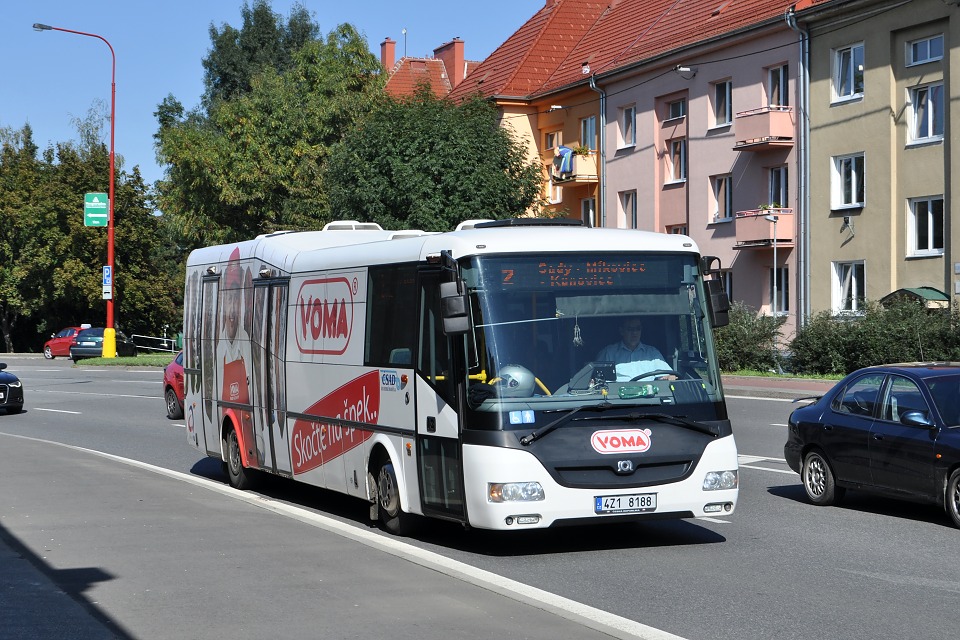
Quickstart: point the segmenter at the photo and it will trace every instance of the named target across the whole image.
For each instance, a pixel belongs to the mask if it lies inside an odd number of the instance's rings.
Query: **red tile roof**
[[[410,96],[414,94],[418,86],[425,83],[429,84],[435,96],[444,97],[450,93],[452,84],[443,61],[437,58],[418,58],[404,57],[399,60],[390,72],[384,88],[387,93],[394,97]],[[481,64],[475,61],[465,61],[467,77]]]

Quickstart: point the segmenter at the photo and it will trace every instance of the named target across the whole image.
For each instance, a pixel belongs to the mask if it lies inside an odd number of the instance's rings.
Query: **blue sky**
[[[14,0],[0,5],[0,23],[5,27],[0,42],[0,74],[5,88],[0,92],[0,126],[18,129],[29,122],[39,147],[77,137],[73,119],[84,117],[98,100],[109,110],[111,61],[109,48],[98,39],[54,31],[35,32],[33,22],[101,35],[110,42],[116,54],[116,153],[124,158],[125,169],[138,164],[148,184],[162,177],[163,169],[156,164],[152,135],[158,130],[154,113],[162,98],[172,93],[188,108],[198,105],[202,90],[202,59],[210,48],[209,26],[227,24],[240,28],[242,0]],[[462,2],[458,0],[353,0],[304,0],[299,3],[308,9],[324,34],[340,23],[349,22],[365,35],[372,51],[379,57],[379,44],[388,36],[397,42],[397,57],[403,56],[405,27],[407,55],[431,56],[433,49],[457,36],[465,41],[466,59],[483,60],[542,6],[546,0],[493,0],[489,2]],[[272,0],[273,11],[287,16],[294,0]]]

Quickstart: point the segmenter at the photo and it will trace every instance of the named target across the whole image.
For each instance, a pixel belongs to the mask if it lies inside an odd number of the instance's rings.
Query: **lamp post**
[[[775,365],[778,373],[782,373],[777,352],[777,336],[778,332],[777,323],[778,276],[777,269],[777,229],[778,215],[766,215],[764,219],[773,223],[773,238],[772,242],[773,250],[772,294],[772,314],[775,324],[774,345],[774,355]]]
[[[110,127],[108,206],[107,238],[107,266],[109,270],[111,281],[110,297],[106,301],[106,321],[105,325],[102,356],[106,358],[114,358],[116,354],[116,337],[114,317],[114,299],[116,276],[114,266],[114,217],[115,183],[115,123],[116,103],[115,99],[116,89],[115,81],[116,69],[116,57],[113,47],[106,38],[96,34],[56,27],[38,23],[33,23],[33,29],[37,31],[58,31],[96,38],[104,42],[109,48],[112,60],[111,83],[111,104]]]

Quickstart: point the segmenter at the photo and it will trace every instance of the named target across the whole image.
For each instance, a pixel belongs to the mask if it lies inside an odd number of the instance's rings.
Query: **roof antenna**
[[[407,29],[403,27],[402,32],[402,33],[404,41],[404,56],[406,59],[407,55]]]

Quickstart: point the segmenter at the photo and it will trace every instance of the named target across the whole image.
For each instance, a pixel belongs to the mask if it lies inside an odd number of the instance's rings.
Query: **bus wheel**
[[[383,529],[396,535],[405,535],[409,530],[410,515],[403,512],[400,505],[399,492],[393,464],[387,461],[380,467],[377,478],[378,518]]]
[[[243,467],[239,442],[235,429],[230,426],[225,437],[225,449],[227,456],[225,463],[228,478],[230,485],[239,490],[249,489],[253,484],[252,471]]]

